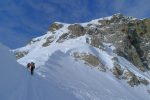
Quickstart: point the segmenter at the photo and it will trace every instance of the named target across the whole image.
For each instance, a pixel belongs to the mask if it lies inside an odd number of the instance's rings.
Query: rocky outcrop
[[[148,80],[147,80],[144,78],[142,78],[136,75],[129,70],[127,69],[121,68],[121,66],[119,65],[117,65],[113,67],[112,72],[118,79],[121,79],[127,81],[128,84],[132,87],[140,85],[140,84],[147,85],[149,84]]]
[[[100,58],[98,58],[95,56],[91,54],[84,53],[80,53],[76,52],[74,54],[73,52],[73,57],[77,59],[83,60],[85,63],[86,64],[90,65],[92,67],[96,67],[100,70],[102,71],[106,71],[106,69],[104,65],[103,65],[99,59]]]
[[[75,24],[68,26],[68,29],[73,36],[78,36],[76,37],[84,35],[86,32],[84,28],[84,27],[79,24]]]
[[[50,36],[46,39],[45,43],[42,44],[43,47],[46,47],[50,45],[54,40],[55,39],[54,36]]]
[[[69,33],[65,33],[63,34],[62,34],[56,42],[61,43],[70,38],[70,37]]]
[[[56,22],[52,24],[48,29],[48,31],[51,31],[52,32],[57,30],[63,27],[63,24],[57,23]]]
[[[16,52],[15,51],[16,59],[19,59],[23,57],[28,54],[28,51],[21,51],[19,52],[20,51]]]
[[[137,76],[128,70],[128,71],[124,73],[123,79],[126,79],[128,84],[133,87],[134,86],[136,86],[140,84],[140,81]]]
[[[146,79],[139,77],[134,74],[128,70],[128,71],[125,72],[123,78],[124,79],[126,79],[128,84],[133,87],[134,86],[140,85],[141,84],[148,85],[149,83]]]
[[[75,24],[68,26],[68,28],[69,32],[67,33],[63,33],[56,42],[61,43],[65,41],[66,40],[74,38],[85,35],[86,31],[84,27],[79,24]]]
[[[148,31],[149,30],[146,26],[143,21],[139,21],[139,20],[137,21],[129,22],[127,25],[127,29],[124,29],[127,31],[123,32],[126,34],[126,37],[124,37],[124,49],[123,51],[127,58],[137,66],[140,68],[143,67],[146,69],[149,69],[150,65],[149,56],[150,51],[148,50],[150,50],[150,46],[148,45],[150,42],[148,35],[149,34]]]
[[[117,16],[113,16],[110,20],[102,20],[98,21],[101,22],[103,26],[102,28],[103,30],[103,35],[100,31],[99,34],[101,34],[102,34],[104,38],[100,40],[102,41],[100,42],[112,43],[116,48],[116,50],[114,52],[123,57],[124,57],[130,61],[141,70],[144,71],[149,70],[150,68],[150,21],[149,19],[139,20],[138,19],[132,20],[128,20],[131,18],[129,17],[126,18],[121,15]],[[97,34],[97,38],[100,38],[100,35],[98,36]],[[97,44],[96,41],[94,44]],[[94,39],[94,40],[98,41],[95,39]],[[92,45],[94,46],[96,45]],[[97,45],[96,46],[97,48]]]
[[[124,70],[123,70],[119,64],[114,64],[114,66],[112,70],[112,72],[116,77],[120,79],[120,77],[123,73]]]
[[[125,67],[123,67],[121,66],[119,61],[117,57],[115,57],[113,58],[114,64],[114,66],[111,70],[113,74],[114,76],[115,74],[115,77],[121,80],[124,80],[132,87],[140,85],[140,84],[147,85],[149,84],[149,81],[147,79],[140,77],[139,76],[134,74],[132,71]]]

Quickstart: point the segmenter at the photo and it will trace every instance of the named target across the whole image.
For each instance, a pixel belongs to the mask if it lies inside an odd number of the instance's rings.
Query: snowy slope
[[[45,78],[52,81],[56,81],[59,83],[67,90],[74,93],[74,95],[75,95],[82,100],[148,100],[150,97],[147,92],[143,89],[146,86],[142,86],[135,88],[133,88],[129,86],[125,83],[117,79],[110,73],[100,72],[96,69],[91,69],[91,68],[86,66],[86,65],[79,62],[75,62],[74,59],[73,59],[66,54],[60,51],[56,51],[56,52],[52,54],[50,58],[43,67],[41,65],[41,69],[37,70],[38,71],[39,71],[43,74],[41,75],[45,75]]]
[[[0,44],[0,65],[1,63],[0,70],[0,100],[51,100],[49,99],[56,100],[78,100],[75,96],[69,93],[65,90],[60,88],[58,84],[53,83],[52,81],[48,81],[42,78],[37,75],[31,76],[28,70],[23,67],[16,62],[15,58],[12,53],[9,52],[7,48]]]
[[[145,73],[141,71],[135,66],[130,62],[124,58],[119,56],[112,51],[116,49],[112,43],[103,43],[103,47],[97,48],[89,44],[86,40],[92,38],[87,34],[73,38],[68,38],[61,42],[57,42],[61,37],[64,33],[68,33],[68,27],[70,24],[61,23],[63,27],[53,32],[49,31],[44,35],[40,37],[34,38],[29,44],[24,47],[14,50],[14,52],[26,52],[28,53],[18,60],[19,63],[25,66],[29,62],[33,61],[37,65],[35,70],[37,75],[39,75],[39,78],[42,78],[48,82],[52,82],[57,85],[62,89],[69,93],[74,95],[77,98],[81,100],[150,100],[150,95],[148,91],[150,91],[150,85],[141,84],[130,86],[128,83],[132,77],[128,77],[128,73],[132,74],[139,79],[144,79],[148,82],[150,82],[150,76],[149,71]],[[95,56],[99,59],[103,66],[106,70],[106,72],[101,71],[98,66],[96,67],[89,65],[83,60],[75,58],[74,55],[75,53],[82,54],[91,54]],[[121,76],[117,78],[113,75],[112,71],[115,65],[115,64],[119,65],[123,71],[123,75]],[[89,24],[95,24],[92,26],[99,24],[98,19],[90,22],[81,24],[81,25],[85,26]],[[51,43],[46,46],[42,45],[50,38]],[[127,74],[127,79],[122,79],[123,76]],[[108,17],[104,18],[109,20],[113,17]],[[51,85],[46,85],[45,88],[51,87]],[[133,18],[129,18],[129,20],[136,20]],[[67,98],[63,100],[68,100]],[[102,20],[104,19],[99,19]],[[71,100],[73,99],[68,99]]]
[[[77,62],[69,56],[68,55],[68,54],[58,50],[53,53],[45,64],[41,66],[36,70],[38,74],[42,76],[46,79],[50,81],[53,81],[57,83],[66,90],[71,92],[77,97],[82,100],[143,100],[147,100],[150,98],[148,93],[142,88],[147,88],[144,86],[140,86],[136,88],[133,88],[128,85],[124,82],[121,81],[117,79],[110,73],[101,72],[96,69],[92,69],[84,64],[80,62]]]

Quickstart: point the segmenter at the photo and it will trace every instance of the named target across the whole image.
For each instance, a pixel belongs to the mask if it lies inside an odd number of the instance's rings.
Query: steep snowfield
[[[117,79],[110,73],[101,72],[96,69],[88,67],[84,64],[79,62],[76,62],[69,56],[67,54],[60,51],[57,51],[51,55],[49,59],[44,66],[41,66],[41,69],[37,70],[37,72],[40,71],[42,75],[45,75],[45,79],[53,81],[55,81],[61,85],[62,86],[67,90],[74,93],[74,95],[75,95],[82,100],[148,100],[150,97],[147,92],[142,88],[145,86],[141,86],[136,88],[132,88],[125,83]]]
[[[52,81],[48,81],[42,78],[35,74],[34,76],[31,76],[28,70],[23,67],[16,62],[15,59],[14,55],[7,50],[9,49],[0,44],[0,82],[0,100],[52,100],[78,100],[75,96],[65,90],[60,88],[59,84],[56,84]]]

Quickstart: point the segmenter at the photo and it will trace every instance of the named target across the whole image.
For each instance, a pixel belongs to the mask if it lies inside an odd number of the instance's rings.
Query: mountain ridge
[[[150,75],[149,73],[150,59],[150,55],[149,47],[150,49],[149,43],[150,44],[149,38],[150,31],[148,26],[149,24],[149,19],[138,19],[131,17],[124,16],[121,14],[116,14],[109,17],[97,19],[86,23],[81,23],[69,24],[57,22],[53,23],[49,28],[47,33],[40,37],[34,38],[24,47],[13,50],[16,55],[19,63],[25,66],[28,62],[33,61],[35,62],[37,67],[36,72],[43,77],[50,77],[50,73],[53,73],[53,75],[59,79],[60,78],[50,70],[55,70],[55,67],[51,66],[59,66],[65,68],[73,73],[71,69],[68,69],[68,67],[64,67],[67,62],[62,59],[64,55],[68,61],[72,62],[72,66],[75,67],[74,63],[76,62],[92,70],[96,70],[100,73],[104,73],[108,74],[111,73],[112,77],[117,78],[114,80],[120,80],[127,85],[127,84],[131,87],[139,88],[144,87],[142,91],[146,91],[147,94],[149,90]],[[63,82],[69,83],[64,77]],[[59,73],[57,74],[63,75],[62,73],[57,70]],[[61,60],[62,61],[56,61],[51,59]],[[73,60],[69,60],[68,57]],[[89,84],[88,82],[83,84]],[[80,94],[77,92],[78,96]],[[84,98],[86,100],[86,95]],[[122,99],[125,100],[127,99]]]

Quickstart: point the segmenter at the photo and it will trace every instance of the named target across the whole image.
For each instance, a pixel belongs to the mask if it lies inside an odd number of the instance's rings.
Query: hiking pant
[[[34,67],[31,67],[31,75],[33,75],[34,71]]]

